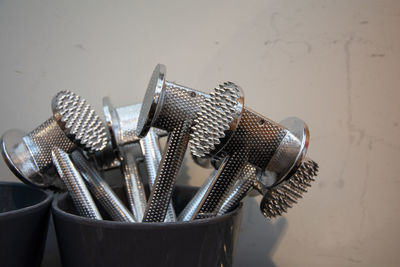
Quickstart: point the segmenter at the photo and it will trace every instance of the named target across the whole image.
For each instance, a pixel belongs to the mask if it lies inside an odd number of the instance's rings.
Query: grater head
[[[61,91],[53,98],[52,103],[53,115],[60,127],[65,133],[75,144],[84,149],[91,152],[95,152],[102,151],[106,146],[109,140],[105,126],[93,108],[82,98],[76,94],[70,91]]]
[[[28,133],[17,130],[11,130],[6,132],[2,137],[1,144],[1,148],[4,160],[13,172],[24,182],[38,187],[63,189],[64,187],[60,180],[56,178],[56,172],[52,159],[51,153],[54,147],[59,148],[68,153],[76,149],[76,145],[85,148],[91,152],[101,151],[109,140],[104,126],[94,111],[86,102],[74,93],[67,91],[60,91],[52,100],[53,116]]]
[[[260,204],[260,209],[263,214],[266,218],[271,218],[279,216],[286,212],[288,208],[291,208],[293,204],[297,203],[297,199],[302,198],[302,195],[307,192],[307,188],[311,186],[311,182],[315,180],[314,179],[318,172],[318,164],[310,159],[306,159],[300,166],[292,176],[284,181],[280,184],[272,188],[265,193]]]
[[[197,117],[194,121],[194,124],[191,128],[192,132],[190,142],[192,154],[197,157],[203,158],[210,155],[217,154],[228,141],[238,126],[244,106],[244,96],[241,88],[232,82],[227,82],[222,85],[220,85],[214,89],[214,92],[210,93],[210,97],[206,98]]]

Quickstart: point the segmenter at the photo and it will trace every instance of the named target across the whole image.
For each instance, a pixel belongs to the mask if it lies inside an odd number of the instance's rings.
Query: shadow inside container
[[[271,220],[266,219],[259,210],[259,201],[252,197],[246,197],[244,203],[242,221],[239,235],[234,255],[234,267],[247,266],[253,266],[276,267],[272,259],[272,255],[277,247],[287,228],[287,220],[284,216],[277,219]]]

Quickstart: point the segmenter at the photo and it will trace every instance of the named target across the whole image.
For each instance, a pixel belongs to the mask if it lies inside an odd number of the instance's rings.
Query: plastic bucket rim
[[[121,227],[124,228],[139,228],[143,229],[166,228],[172,229],[177,228],[183,228],[197,226],[204,226],[212,224],[216,224],[222,221],[226,220],[239,214],[242,208],[242,203],[234,210],[223,215],[210,218],[201,219],[181,222],[160,222],[132,223],[115,221],[105,220],[97,220],[76,215],[65,211],[59,207],[60,201],[65,201],[68,196],[67,192],[62,194],[55,196],[52,204],[52,211],[54,219],[59,216],[65,219],[64,220],[89,226],[94,226],[98,227],[100,224],[102,227],[109,228]]]
[[[2,220],[19,217],[22,216],[29,214],[35,213],[36,211],[40,210],[48,205],[52,202],[53,196],[51,192],[46,191],[36,188],[27,185],[23,183],[16,182],[0,181],[0,187],[4,185],[8,186],[19,187],[20,187],[38,192],[44,194],[45,198],[41,200],[35,204],[31,205],[21,208],[4,212],[0,212],[0,220]]]

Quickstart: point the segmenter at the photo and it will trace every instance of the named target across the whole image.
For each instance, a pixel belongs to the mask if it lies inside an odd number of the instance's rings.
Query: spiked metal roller
[[[269,170],[274,173],[276,177],[286,177],[289,171],[295,171],[305,154],[308,144],[308,129],[302,121],[297,119],[289,119],[289,125],[299,123],[296,125],[296,132],[291,132],[286,128],[263,117],[245,107],[236,130],[231,138],[225,144],[219,145],[223,148],[211,150],[209,145],[199,142],[193,142],[192,152],[200,156],[202,152],[203,154],[220,158],[224,158],[228,164],[222,164],[219,169],[219,174],[211,184],[209,189],[206,194],[202,196],[201,206],[197,207],[196,212],[190,217],[193,219],[204,214],[217,214],[233,185],[248,162],[262,171]],[[216,126],[212,124],[208,123],[203,126],[212,128]],[[270,181],[273,185],[282,181],[276,178],[273,182]],[[201,115],[198,120],[207,119],[205,115]],[[201,107],[205,109],[211,109],[208,107]]]
[[[196,123],[192,126],[191,140],[190,141],[192,154],[197,157],[203,158],[212,151],[220,150],[227,142],[236,129],[240,119],[241,114],[243,110],[244,98],[241,88],[231,82],[227,82],[222,85],[220,85],[214,89],[214,92],[210,93],[210,97],[205,99],[205,102],[202,106],[197,118],[193,121]]]
[[[282,215],[283,213],[287,212],[287,209],[292,207],[293,204],[297,203],[297,198],[302,198],[302,194],[307,193],[307,188],[311,186],[311,182],[314,181],[314,177],[317,175],[318,169],[318,164],[310,159],[306,159],[300,166],[294,174],[290,177],[281,183],[273,187],[265,193],[262,200],[260,205],[260,209],[263,214],[266,218],[271,218]]]
[[[306,153],[307,143],[309,138],[308,129],[304,122],[297,118],[289,118],[279,122],[283,125],[296,136],[299,141],[304,144],[303,149],[299,150],[296,146],[292,147],[290,146],[291,142],[283,142],[271,159],[265,171],[257,174],[256,169],[251,169],[247,165],[240,177],[248,176],[247,180],[242,178],[235,184],[228,197],[225,197],[222,205],[217,214],[223,214],[229,211],[234,207],[238,205],[242,198],[253,188],[257,189],[265,198],[269,193],[272,188],[279,187],[279,184],[296,177],[296,182],[303,177],[307,180],[302,169],[298,169],[298,165],[305,166],[303,160]],[[284,203],[287,203],[291,201],[290,195],[288,197],[279,199]],[[287,164],[293,162],[294,157],[294,164]]]
[[[244,99],[242,91],[238,86],[230,82],[215,88],[215,90],[205,102],[195,121],[196,125],[192,126],[191,143],[192,156],[202,158],[207,154],[224,145],[236,129],[243,109]],[[179,219],[184,221],[191,220],[198,216],[207,217],[213,212],[209,210],[200,211],[203,206],[214,206],[218,204],[219,199],[223,197],[224,193],[220,190],[221,195],[215,193],[211,193],[214,188],[228,188],[230,183],[235,180],[246,160],[239,160],[244,156],[238,152],[232,157],[227,157],[222,161],[221,168],[219,168],[215,175],[212,175],[196,194],[192,201],[188,203],[184,210],[181,213]],[[206,198],[214,194],[215,198]]]
[[[52,102],[53,116],[40,125],[30,133],[26,134],[17,130],[12,130],[7,132],[3,135],[1,147],[3,156],[7,164],[10,168],[20,179],[26,183],[41,187],[59,187],[61,186],[55,176],[55,171],[53,167],[51,152],[54,147],[57,147],[68,153],[74,150],[78,146],[92,153],[98,152],[104,149],[108,141],[108,137],[104,125],[89,104],[83,99],[74,93],[69,91],[61,91],[53,98]]]

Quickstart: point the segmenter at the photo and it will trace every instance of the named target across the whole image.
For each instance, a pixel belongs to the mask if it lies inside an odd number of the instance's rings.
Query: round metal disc
[[[280,169],[277,173],[275,168],[271,171],[273,172],[275,171],[277,175],[276,180],[273,185],[278,185],[286,179],[288,179],[296,172],[298,168],[301,164],[305,157],[308,148],[309,140],[309,131],[308,127],[305,122],[300,119],[296,117],[290,117],[280,122],[280,124],[286,128],[290,133],[285,137],[291,142],[287,142],[282,150],[285,153],[280,156],[284,155],[286,157],[281,161]]]
[[[266,191],[270,188],[279,184],[286,179],[290,178],[295,173],[305,157],[307,151],[309,139],[309,131],[307,126],[301,119],[294,117],[290,117],[280,122],[280,124],[288,130],[286,135],[278,148],[259,178],[258,179],[258,183],[262,191]]]
[[[165,65],[159,64],[155,68],[149,82],[142,105],[137,126],[136,132],[139,137],[145,137],[152,124],[154,119],[159,111],[159,107],[162,105],[163,95],[163,90],[165,82],[166,69]]]
[[[281,125],[285,127],[297,137],[300,142],[301,145],[296,158],[293,162],[292,168],[291,168],[285,176],[285,178],[287,177],[291,177],[297,170],[305,158],[308,149],[309,141],[310,136],[308,127],[304,121],[296,117],[290,117],[280,122]]]
[[[9,130],[2,136],[1,141],[1,152],[5,162],[13,173],[23,182],[26,184],[31,185],[42,188],[48,187],[48,184],[45,184],[42,176],[39,172],[35,162],[30,153],[23,140],[23,137],[26,136],[26,133],[20,130],[12,129],[14,130]]]
[[[103,97],[103,111],[106,123],[106,125],[110,132],[112,131],[112,110],[114,109],[111,103],[111,101],[109,97]]]

